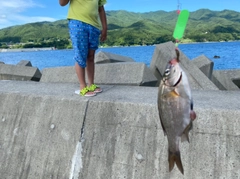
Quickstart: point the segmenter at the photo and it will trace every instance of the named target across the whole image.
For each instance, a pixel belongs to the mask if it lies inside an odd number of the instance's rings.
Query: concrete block
[[[60,67],[48,68],[44,68],[42,71],[42,76],[40,80],[40,82],[57,83],[78,83],[78,81],[74,66],[69,66],[71,67]]]
[[[240,70],[214,70],[213,72],[212,79],[213,83],[217,86],[218,86],[219,89],[224,90],[239,90],[240,86]]]
[[[156,86],[157,81],[156,77],[152,74],[151,70],[143,63],[138,63],[134,62],[130,63],[131,62],[121,63],[104,64],[100,64],[96,66],[96,83],[101,84],[110,84],[125,85],[146,86]]]
[[[102,51],[99,51],[95,56],[95,63],[99,64],[102,63],[108,63],[123,62],[134,62],[134,60],[132,58],[124,56],[111,53]]]
[[[239,106],[240,96],[238,91],[203,90],[193,91],[194,105],[197,117],[193,124],[193,128],[190,133],[190,143],[186,142],[180,144],[181,157],[184,169],[184,176],[179,172],[176,166],[170,174],[168,170],[168,158],[167,154],[168,144],[167,139],[164,135],[160,124],[156,102],[157,98],[158,87],[118,86],[103,86],[104,92],[92,98],[85,98],[72,94],[77,84],[55,83],[40,83],[13,81],[0,81],[0,163],[1,178],[13,179],[18,178],[27,178],[92,179],[124,178],[131,179],[157,179],[162,178],[179,179],[206,178],[210,179],[223,178],[238,178],[240,174],[240,135]]]
[[[0,80],[11,80],[28,81],[39,81],[42,75],[38,68],[25,66],[15,65],[4,64],[0,64]]]
[[[218,88],[213,84],[211,80],[209,80],[205,74],[196,66],[192,63],[191,62],[187,56],[179,50],[180,52],[180,64],[185,72],[187,74],[190,85],[192,89],[214,90],[218,90]],[[158,80],[158,84],[159,84],[162,78],[162,76],[165,70],[165,68],[169,60],[176,58],[175,47],[174,43],[172,42],[169,42],[157,45],[156,46],[152,59],[150,66],[151,69]]]
[[[149,86],[156,86],[157,81],[156,77],[152,74],[151,70],[143,63],[129,62],[118,63],[100,64],[95,65],[95,83],[100,84],[106,84],[111,85],[115,84],[122,85]],[[47,68],[43,69],[42,74],[41,82],[47,82],[78,83],[78,80],[75,71],[74,67],[61,67],[57,68]]]
[[[213,70],[214,62],[212,61],[204,55],[202,55],[198,57],[193,59],[191,62],[195,64],[194,65],[198,67],[209,79],[211,79]]]
[[[15,65],[26,66],[32,67],[32,65],[30,61],[26,60],[21,60],[20,62]]]

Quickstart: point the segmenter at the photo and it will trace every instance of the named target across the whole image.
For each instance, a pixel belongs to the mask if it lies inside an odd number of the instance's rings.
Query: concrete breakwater
[[[177,179],[208,178],[212,179],[219,178],[239,178],[240,174],[240,119],[240,100],[239,89],[233,90],[220,90],[208,77],[204,78],[200,72],[204,69],[212,69],[205,63],[199,68],[192,66],[188,67],[189,62],[187,61],[182,64],[188,73],[193,89],[194,107],[198,117],[194,122],[193,129],[190,134],[190,143],[182,143],[180,147],[183,165],[185,170],[184,177],[176,168],[170,173],[168,172],[167,151],[167,140],[162,131],[158,115],[157,104],[158,78],[161,74],[161,66],[156,61],[155,65],[151,64],[150,70],[142,64],[138,65],[134,71],[132,62],[110,63],[111,70],[104,64],[95,65],[97,72],[103,80],[100,84],[104,91],[95,97],[85,98],[75,95],[74,90],[78,89],[77,77],[75,76],[73,67],[44,69],[39,77],[39,82],[33,81],[29,78],[12,80],[6,79],[18,74],[6,75],[0,82],[0,174],[1,178],[5,179],[27,178],[34,179],[38,178],[101,179],[151,179],[168,178]],[[153,62],[157,59],[170,59],[175,44],[167,43],[157,46],[153,56]],[[130,75],[123,72],[124,69],[131,71]],[[104,53],[101,58],[107,58],[109,54]],[[182,62],[186,57],[182,54]],[[196,77],[191,69],[195,69]],[[26,66],[25,71],[32,66]],[[237,80],[236,76],[229,78]],[[117,57],[111,54],[112,59]],[[154,77],[150,72],[155,72]],[[0,72],[5,68],[0,68]]]
[[[239,92],[233,91],[193,91],[196,112],[198,116],[190,136],[190,143],[181,143],[181,154],[185,173],[184,177],[176,168],[168,174],[167,149],[167,140],[161,128],[158,116],[157,103],[157,87],[117,86],[102,86],[104,92],[92,98],[82,98],[73,93],[73,89],[78,89],[78,84],[25,82],[11,81],[0,81],[0,159],[1,163],[0,174],[3,179],[29,178],[33,179],[40,178],[79,178],[83,179],[126,178],[132,179],[187,178],[192,179],[193,177],[198,179],[207,178],[238,178],[240,174],[240,134],[239,130],[240,124],[239,118],[240,114],[239,104],[240,98]]]

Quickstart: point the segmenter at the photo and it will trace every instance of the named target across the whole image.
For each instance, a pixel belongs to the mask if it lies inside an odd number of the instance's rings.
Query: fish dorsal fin
[[[165,137],[166,135],[166,131],[161,119],[161,114],[160,116],[160,120],[161,124],[164,134]]]

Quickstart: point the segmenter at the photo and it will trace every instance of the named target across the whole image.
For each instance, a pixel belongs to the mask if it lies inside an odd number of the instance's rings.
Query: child
[[[101,33],[100,40],[105,41],[107,37],[107,24],[106,15],[104,7],[104,4],[106,4],[106,0],[59,0],[59,5],[63,6],[67,5],[70,1],[67,19],[69,20],[69,31],[74,51],[74,59],[76,60],[75,67],[76,73],[78,77],[80,85],[80,95],[85,96],[95,96],[97,93],[102,92],[102,89],[94,84],[94,77],[95,67],[94,60],[95,52],[98,48],[99,42],[99,36]],[[88,79],[88,87],[85,79],[85,68],[86,68]],[[98,17],[100,18],[101,24],[100,26]],[[102,30],[100,31],[101,26]]]

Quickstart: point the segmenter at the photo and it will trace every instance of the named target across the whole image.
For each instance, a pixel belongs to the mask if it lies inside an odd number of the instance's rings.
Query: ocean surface
[[[204,55],[214,62],[214,69],[240,69],[240,42],[239,41],[235,42],[227,42],[205,43],[183,44],[179,44],[179,48],[189,59],[193,59],[201,55]],[[21,52],[0,52],[0,60],[6,64],[16,64],[22,60],[28,60],[32,62],[32,66],[39,68],[41,70],[45,68],[52,67],[69,66],[73,66],[75,62],[73,59],[73,50],[52,50],[48,51],[43,51]],[[104,51],[124,56],[130,57],[137,62],[142,62],[149,66],[154,52],[155,46],[136,46],[132,47],[117,47],[103,48],[99,48],[96,53],[100,51]],[[221,57],[216,59],[214,57],[215,55]]]

